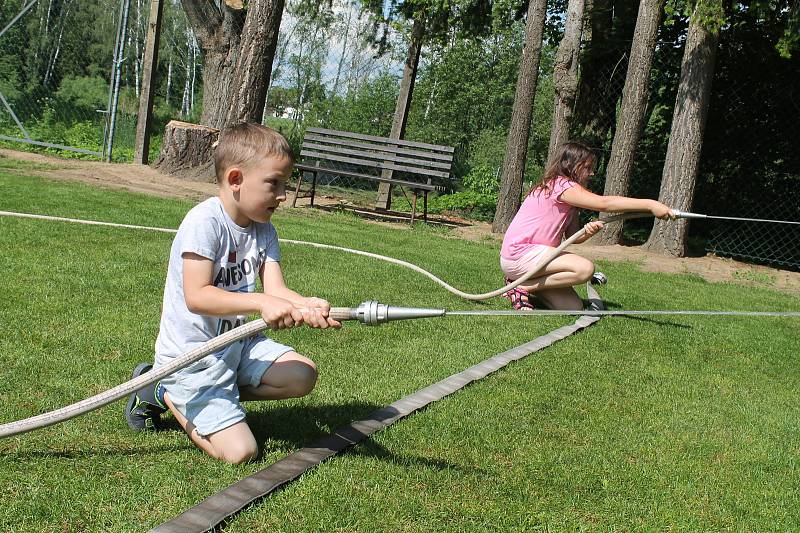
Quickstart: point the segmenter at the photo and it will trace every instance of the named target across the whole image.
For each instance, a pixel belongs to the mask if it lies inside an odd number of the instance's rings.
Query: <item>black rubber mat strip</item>
[[[369,417],[349,424],[297,451],[290,454],[262,470],[235,483],[206,499],[172,519],[153,528],[151,532],[168,533],[205,532],[213,529],[246,507],[292,481],[337,453],[361,441],[398,420],[490,374],[512,362],[551,345],[599,321],[600,317],[582,316],[573,324],[559,328],[545,335],[492,357],[465,370],[424,388],[372,413]],[[592,287],[588,285],[591,307],[596,310],[603,309],[602,301]]]

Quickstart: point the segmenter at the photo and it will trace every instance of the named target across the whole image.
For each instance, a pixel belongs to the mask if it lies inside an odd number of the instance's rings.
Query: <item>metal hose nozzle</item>
[[[330,314],[331,318],[338,320],[356,320],[365,325],[373,326],[396,320],[414,319],[444,316],[446,311],[442,309],[414,308],[406,307],[397,307],[384,304],[374,300],[368,300],[353,308],[332,308]]]

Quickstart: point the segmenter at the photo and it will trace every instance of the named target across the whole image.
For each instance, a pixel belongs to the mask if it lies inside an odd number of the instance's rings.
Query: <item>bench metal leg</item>
[[[293,209],[295,206],[296,208],[296,204],[300,191],[301,184],[303,179],[304,173],[302,170],[298,179],[292,204]]]
[[[311,193],[310,204],[313,208],[314,204],[315,192],[317,177],[317,172],[315,171],[313,173],[312,184]]]

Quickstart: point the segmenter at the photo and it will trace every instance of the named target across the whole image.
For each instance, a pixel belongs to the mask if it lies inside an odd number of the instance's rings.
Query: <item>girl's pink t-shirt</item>
[[[555,247],[561,243],[567,226],[573,212],[578,211],[572,206],[559,199],[564,191],[578,184],[563,176],[559,176],[552,182],[552,190],[537,189],[526,197],[505,234],[501,250],[501,256],[507,259],[514,260],[519,259],[533,245],[544,245]]]

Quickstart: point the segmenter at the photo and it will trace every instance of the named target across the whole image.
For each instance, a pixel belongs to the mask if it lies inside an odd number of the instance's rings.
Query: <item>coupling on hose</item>
[[[363,324],[373,326],[396,320],[414,319],[444,316],[446,311],[442,309],[399,307],[391,306],[374,300],[370,300],[361,303],[357,308],[350,308],[349,320],[357,320]]]

